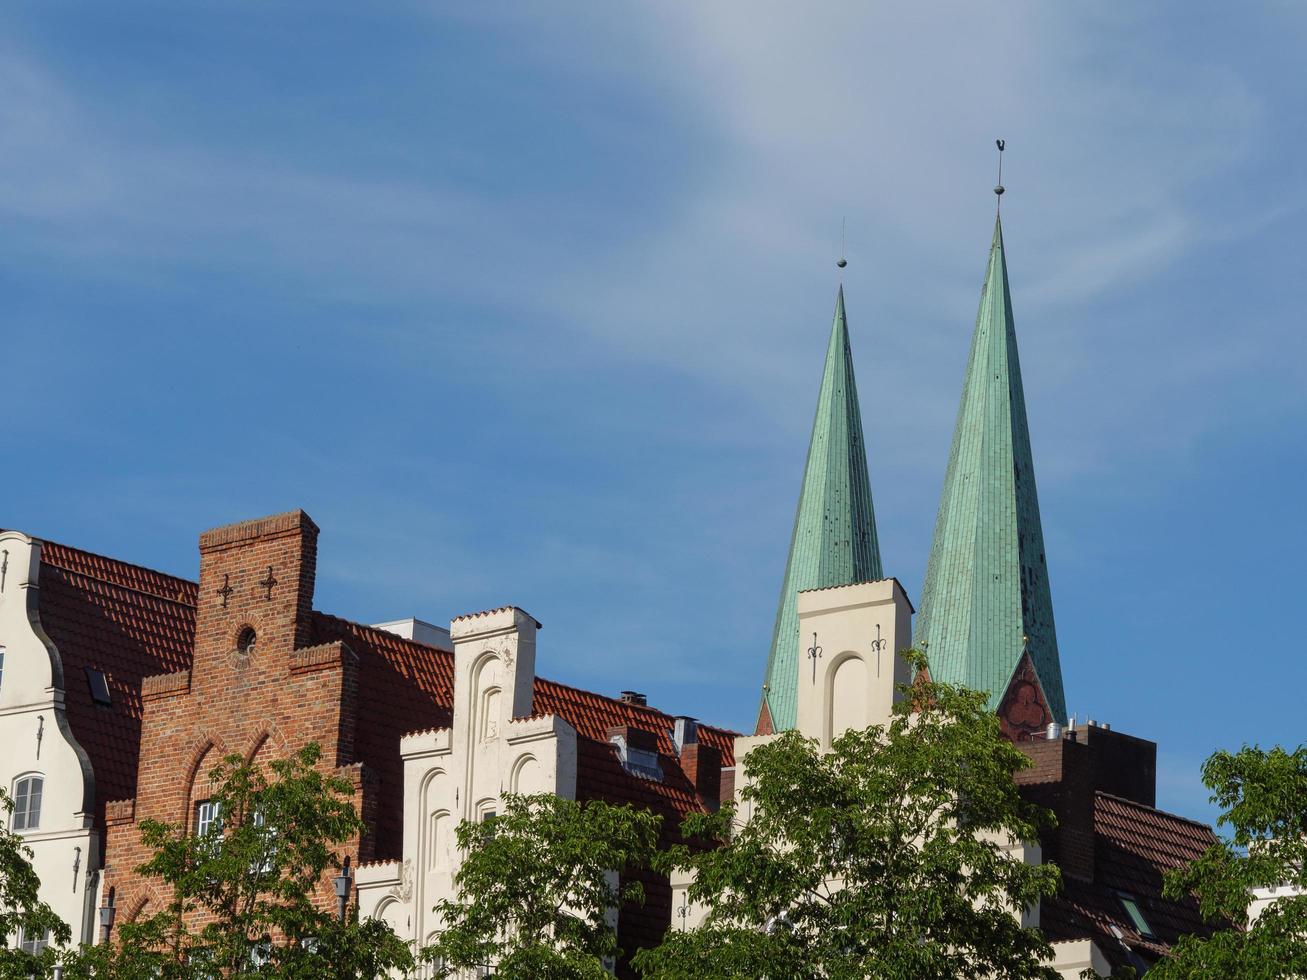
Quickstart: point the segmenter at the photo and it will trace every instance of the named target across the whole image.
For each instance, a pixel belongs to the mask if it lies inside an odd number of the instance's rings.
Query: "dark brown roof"
[[[74,735],[90,758],[95,778],[95,813],[101,821],[106,800],[131,798],[135,793],[142,710],[140,692],[142,677],[189,669],[192,657],[196,587],[192,582],[52,542],[42,542],[39,582],[41,624],[59,652],[63,670],[67,716]],[[90,667],[104,672],[113,704],[106,707],[93,702],[85,671]]]
[[[1093,883],[1064,875],[1062,894],[1041,906],[1041,927],[1052,942],[1093,938],[1106,956],[1121,964],[1128,960],[1123,943],[1149,963],[1164,955],[1176,940],[1186,934],[1208,935],[1215,927],[1203,921],[1194,898],[1178,901],[1162,898],[1163,874],[1194,860],[1218,840],[1210,826],[1099,791],[1095,796],[1095,855]],[[1153,935],[1142,936],[1120,901],[1123,894],[1134,898]]]
[[[379,779],[373,856],[380,861],[402,857],[403,827],[403,761],[400,754],[400,738],[416,727],[445,727],[451,723],[453,684],[453,655],[391,633],[314,611],[313,632],[315,643],[343,641],[358,658],[359,698],[354,747],[354,760],[365,764]]]

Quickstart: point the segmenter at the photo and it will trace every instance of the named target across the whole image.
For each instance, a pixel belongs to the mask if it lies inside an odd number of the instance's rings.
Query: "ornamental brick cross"
[[[236,591],[229,585],[229,574],[224,574],[224,585],[219,589],[215,590],[215,594],[221,596],[222,600],[222,607],[226,609],[230,596]]]
[[[278,580],[273,577],[273,569],[270,564],[267,571],[266,577],[257,583],[266,590],[265,599],[270,600],[273,587],[277,584]]]

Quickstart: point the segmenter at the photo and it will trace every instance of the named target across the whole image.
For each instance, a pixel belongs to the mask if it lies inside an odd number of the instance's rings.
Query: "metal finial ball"
[[[848,265],[847,260],[842,257],[838,259],[836,264],[838,268],[843,269]]]
[[[1005,191],[1004,185],[998,184],[1000,185],[995,186],[994,191],[995,194],[1001,196]]]

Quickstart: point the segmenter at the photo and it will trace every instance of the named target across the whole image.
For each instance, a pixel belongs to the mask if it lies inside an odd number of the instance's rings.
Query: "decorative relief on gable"
[[[410,902],[413,892],[413,876],[411,859],[406,859],[400,867],[400,881],[387,892],[404,903]]]
[[[1024,741],[1040,737],[1054,719],[1042,690],[1038,676],[1028,655],[1023,655],[999,707],[998,714],[1004,734],[1013,741]]]
[[[499,658],[505,666],[511,669],[514,665],[517,642],[517,635],[512,635],[489,637],[482,642],[480,652],[482,654],[491,654]]]

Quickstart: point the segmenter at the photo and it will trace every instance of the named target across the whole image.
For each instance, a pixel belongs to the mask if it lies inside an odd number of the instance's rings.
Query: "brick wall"
[[[1095,792],[1104,792],[1152,807],[1155,803],[1156,743],[1103,728],[1081,726],[1059,739],[1023,741],[1016,746],[1031,760],[1031,767],[1015,775],[1024,797],[1054,811],[1059,826],[1044,837],[1043,844],[1047,859],[1059,864],[1065,874],[1084,880],[1094,879]]]
[[[358,659],[343,641],[314,645],[312,610],[318,528],[302,510],[209,531],[200,537],[201,564],[193,669],[188,673],[147,679],[143,685],[144,714],[136,800],[110,808],[106,840],[105,885],[114,888],[118,914],[128,919],[166,900],[156,885],[141,879],[132,870],[150,856],[141,844],[135,822],[149,818],[192,825],[195,805],[208,796],[207,772],[227,753],[262,759],[289,754],[313,740],[322,745],[324,770],[338,770],[356,786],[358,805],[375,819],[376,782],[353,755],[358,711]],[[356,862],[373,858],[371,836],[345,845]],[[255,631],[252,651],[237,650],[238,637],[247,629]],[[326,908],[334,907],[330,883],[324,880],[318,896]]]

